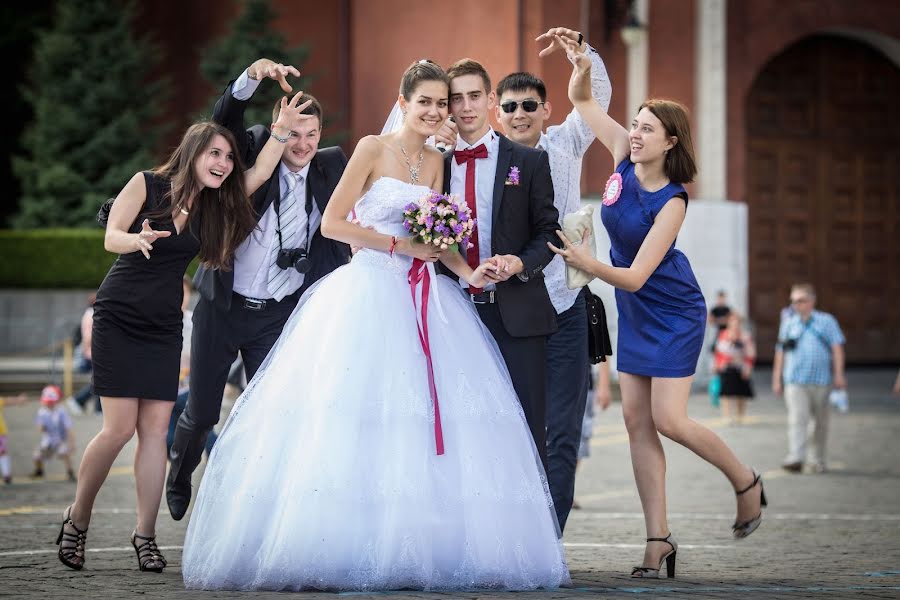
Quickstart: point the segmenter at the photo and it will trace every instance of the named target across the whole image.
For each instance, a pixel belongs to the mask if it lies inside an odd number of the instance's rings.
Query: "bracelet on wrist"
[[[274,130],[270,132],[270,136],[275,139],[279,142],[283,144],[287,142],[288,140],[288,136],[286,136],[282,137],[276,134]]]
[[[389,256],[392,257],[398,240],[395,236],[391,236],[391,242],[389,248]]]

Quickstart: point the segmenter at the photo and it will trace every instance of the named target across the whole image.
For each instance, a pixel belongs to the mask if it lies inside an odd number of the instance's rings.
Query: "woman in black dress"
[[[236,141],[227,129],[210,121],[192,125],[166,163],[154,170],[135,174],[117,197],[110,210],[104,244],[108,251],[120,254],[97,292],[93,324],[92,353],[94,364],[93,384],[103,406],[103,428],[85,448],[79,470],[75,501],[66,511],[57,542],[59,559],[68,567],[79,570],[84,566],[86,534],[96,496],[118,454],[136,431],[138,436],[134,467],[137,495],[137,523],[131,539],[137,555],[139,569],[160,572],[167,565],[155,542],[155,525],[165,476],[167,427],[177,392],[182,344],[182,277],[195,255],[207,266],[229,270],[236,249],[257,226],[249,196],[270,177],[282,154],[284,141],[307,116],[299,114],[310,102],[297,105],[300,92],[289,102],[283,97],[282,108],[271,137],[253,167],[245,171],[235,151]]]

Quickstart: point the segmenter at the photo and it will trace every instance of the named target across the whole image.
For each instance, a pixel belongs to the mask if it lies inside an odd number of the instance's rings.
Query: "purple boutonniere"
[[[520,182],[520,178],[519,177],[520,173],[518,167],[512,166],[509,170],[505,183],[505,185],[509,185],[518,186]]]

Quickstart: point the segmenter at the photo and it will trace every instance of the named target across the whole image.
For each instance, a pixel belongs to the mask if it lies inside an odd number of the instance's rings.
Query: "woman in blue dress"
[[[659,434],[683,445],[724,472],[737,493],[737,516],[732,530],[735,538],[744,538],[760,526],[762,506],[767,505],[760,476],[741,462],[716,434],[687,416],[687,404],[693,375],[703,343],[706,318],[705,301],[685,255],[673,247],[687,210],[687,194],[682,184],[692,181],[696,169],[686,108],[672,101],[648,100],[641,106],[628,131],[611,118],[590,97],[590,61],[569,43],[569,58],[575,64],[569,88],[570,99],[614,158],[616,170],[607,184],[601,215],[611,241],[611,265],[598,261],[590,254],[589,245],[563,238],[564,247],[556,250],[569,264],[593,275],[615,287],[619,317],[617,361],[625,422],[629,437],[634,474],[645,517],[647,541],[642,565],[633,569],[632,577],[657,577],[664,561],[670,578],[674,575],[677,546],[667,526],[665,494],[665,457]]]

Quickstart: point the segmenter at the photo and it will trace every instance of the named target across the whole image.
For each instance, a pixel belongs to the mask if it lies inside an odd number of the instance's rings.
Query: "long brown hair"
[[[666,131],[666,136],[677,136],[678,142],[665,154],[664,167],[664,172],[671,182],[681,184],[690,183],[696,174],[697,170],[687,110],[683,105],[675,101],[658,99],[651,99],[644,102],[639,108],[638,112],[645,107],[661,121]]]
[[[152,172],[171,182],[171,189],[165,193],[170,203],[152,217],[162,222],[171,222],[176,211],[183,209],[188,210],[187,202],[194,196],[187,220],[186,226],[196,219],[199,224],[200,247],[198,257],[205,267],[230,270],[236,249],[256,227],[256,220],[250,199],[245,191],[243,174],[245,169],[241,159],[237,152],[238,147],[235,138],[229,130],[215,122],[201,122],[190,126],[178,146],[165,163],[155,168]],[[205,187],[197,193],[200,186],[194,167],[197,160],[207,149],[216,135],[224,137],[231,146],[234,159],[234,168],[218,189]]]

